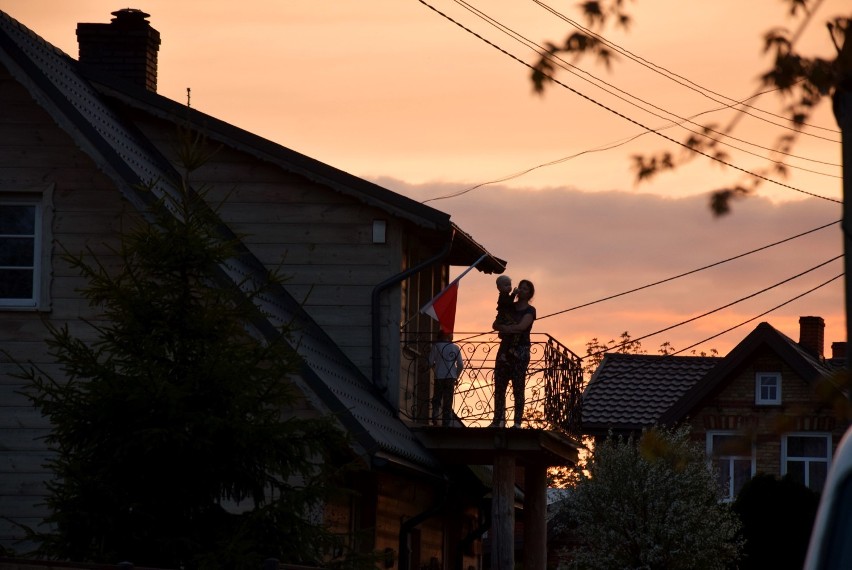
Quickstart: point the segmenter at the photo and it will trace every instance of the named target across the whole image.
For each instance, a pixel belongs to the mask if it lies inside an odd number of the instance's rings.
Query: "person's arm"
[[[462,356],[461,355],[461,349],[457,347],[456,354],[457,367],[458,375],[460,375],[464,367],[464,360]]]
[[[514,324],[499,324],[496,320],[492,325],[494,329],[500,332],[511,333],[520,333],[529,329],[534,321],[533,315],[529,313],[525,313],[519,322]]]

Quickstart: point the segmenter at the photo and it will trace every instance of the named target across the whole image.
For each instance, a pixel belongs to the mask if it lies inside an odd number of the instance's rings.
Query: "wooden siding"
[[[238,151],[222,148],[193,177],[198,186],[209,186],[213,205],[225,200],[219,211],[222,218],[237,234],[245,234],[244,243],[271,269],[280,268],[286,287],[368,378],[372,372],[371,296],[375,286],[405,269],[402,251],[403,239],[418,243],[415,228],[379,210]],[[98,167],[4,69],[0,68],[0,193],[52,183],[53,196],[50,306],[38,311],[0,309],[0,346],[19,362],[31,362],[49,372],[60,372],[45,352],[47,331],[43,318],[58,326],[67,324],[76,335],[92,339],[93,331],[80,318],[97,319],[97,314],[77,292],[87,283],[60,258],[63,250],[75,253],[91,247],[108,265],[118,260],[109,256],[109,247],[117,245],[117,231],[139,222],[139,217]],[[0,358],[0,513],[32,527],[46,514],[42,504],[48,475],[43,466],[50,455],[41,438],[48,433],[48,424],[21,393],[22,381],[14,376],[18,366]],[[399,549],[399,522],[432,506],[438,498],[432,486],[389,475],[382,479],[374,496],[376,548]],[[399,378],[399,328],[403,317],[400,286],[392,287],[381,296],[381,354],[384,378]],[[419,525],[421,566],[444,555],[445,535],[441,516]],[[139,124],[169,156],[175,144],[172,125],[142,118]],[[0,522],[0,545],[11,548],[22,532],[10,523]],[[387,221],[387,243],[373,244],[371,230],[374,218]],[[407,308],[419,307],[432,293],[422,286]],[[408,261],[413,264],[434,254],[425,247]],[[432,284],[436,276],[430,274],[425,280]]]
[[[19,362],[31,362],[49,372],[58,373],[58,367],[47,359],[44,341],[48,333],[42,319],[47,317],[56,325],[68,324],[74,332],[85,335],[91,332],[78,320],[82,317],[92,318],[96,315],[76,291],[85,282],[61,260],[62,247],[71,252],[78,252],[89,246],[101,254],[106,252],[105,245],[122,222],[120,214],[126,207],[111,183],[94,164],[31,98],[28,93],[0,67],[0,194],[53,184],[53,213],[48,230],[53,238],[50,267],[42,268],[53,273],[50,282],[50,306],[34,310],[0,310],[0,346]],[[43,466],[50,456],[42,439],[49,431],[48,423],[21,393],[23,382],[13,375],[20,369],[0,355],[0,513],[13,518],[19,523],[35,527],[46,513],[43,504],[48,474]],[[22,530],[7,520],[0,520],[0,545],[15,549],[14,538],[22,536]]]
[[[401,251],[402,222],[373,207],[242,152],[210,143],[215,150],[208,162],[189,176],[193,185],[207,190],[211,204],[219,208],[220,216],[269,270],[279,270],[286,288],[368,378],[372,375],[371,295],[374,287],[402,270]],[[174,126],[138,113],[133,116],[138,125],[166,156],[178,163],[174,155],[177,137]],[[382,340],[389,341],[388,330],[398,328],[400,320],[398,287],[381,296]],[[387,243],[379,244],[372,243],[372,223],[374,219],[387,220]],[[389,345],[382,341],[383,370],[386,376],[392,356],[398,352],[398,343]]]
[[[465,534],[472,531],[471,518],[476,519],[476,509],[464,494],[441,497],[444,492],[453,493],[441,483],[429,483],[384,472],[377,473],[376,502],[375,551],[381,552],[391,548],[395,553],[393,569],[399,569],[400,530],[403,523],[439,505],[439,510],[415,527],[410,540],[420,543],[412,546],[411,569],[432,568],[451,570],[457,567],[457,562],[462,562],[462,568],[481,568],[479,556],[481,549],[473,547],[464,552],[459,551],[459,545]]]

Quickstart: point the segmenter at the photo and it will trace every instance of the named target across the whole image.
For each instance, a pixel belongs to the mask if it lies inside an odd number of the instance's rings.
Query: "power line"
[[[709,96],[707,92],[730,101],[736,100],[702,86],[668,69],[639,56],[576,22],[540,0],[531,0],[537,5],[574,27],[598,39],[607,45],[612,47],[621,54],[657,73],[718,103],[725,104],[724,102]],[[809,22],[811,14],[816,10],[823,0],[819,0],[817,6],[811,10],[791,40],[791,45],[797,40]],[[741,110],[740,112],[782,128],[793,130],[799,133],[800,131],[786,125],[777,123]],[[789,118],[745,104],[742,105],[768,115],[788,120]],[[839,130],[820,126],[805,124],[812,128],[839,134]],[[808,136],[819,138],[833,142],[840,142],[808,133],[802,133]],[[733,104],[740,105],[741,101]]]
[[[758,315],[731,327],[723,331],[678,351],[672,353],[673,356],[682,352],[689,350],[734,330],[768,314],[823,287],[844,276],[845,272],[840,274],[796,296]]]
[[[838,203],[841,201],[808,192],[779,182],[737,166],[726,161],[691,147],[649,128],[641,123],[601,103],[554,78],[548,77],[555,83],[614,114],[637,125],[649,132],[653,132],[663,138],[713,160],[760,179],[815,197]],[[779,286],[838,259],[843,255],[832,258],[823,263],[789,278],[723,306],[655,332],[633,340],[634,342],[675,328],[717,312]],[[418,0],[422,4],[487,44],[532,70],[532,66],[460,23],[423,0]],[[546,318],[554,315],[552,314],[541,318]]]
[[[689,118],[683,117],[632,94],[553,54],[549,54],[543,46],[527,38],[479,10],[464,0],[453,0],[475,15],[537,53],[540,57],[545,57],[557,64],[563,70],[574,75],[613,96],[631,105],[680,127],[687,131],[696,135],[730,147],[750,155],[758,157],[780,165],[785,163],[738,147],[719,138],[712,137],[707,133],[712,133],[716,135],[758,148],[789,157],[825,165],[839,167],[840,165],[833,163],[801,156],[777,149],[771,148],[736,137],[724,132],[709,128],[694,122]],[[677,121],[656,113],[633,102],[595,83],[591,80],[578,74],[577,70],[602,84],[663,113],[675,117]],[[787,166],[820,175],[837,178],[842,178],[836,175],[816,171],[794,165]],[[738,102],[734,104],[725,104],[720,101],[712,99],[724,105],[722,109],[729,108],[733,109]],[[697,131],[683,125],[689,123],[703,130]],[[777,125],[797,132],[795,129],[782,125]]]
[[[579,96],[611,113],[624,119],[677,145],[685,148],[690,151],[704,156],[714,161],[727,166],[751,176],[803,194],[837,203],[843,203],[838,200],[803,190],[748,170],[715,156],[694,148],[652,129],[644,124],[617,111],[552,77],[549,77],[553,82]],[[442,17],[466,31],[529,69],[534,69],[531,65],[485,38],[423,0],[417,0],[422,4]]]
[[[842,254],[788,278],[726,304],[696,316],[630,340],[624,343],[619,344],[606,350],[593,353],[587,356],[595,356],[613,349],[616,349],[632,342],[637,342],[690,323],[745,301],[789,282],[839,259],[843,258]],[[828,282],[832,281],[843,275],[841,274]]]
[[[784,239],[773,242],[737,255],[654,282],[588,302],[566,309],[548,314],[536,320],[540,320],[583,308],[630,294],[662,284],[718,266],[782,244],[840,223],[841,219],[789,237]]]
[[[656,128],[651,131],[644,131],[635,135],[610,143],[606,143],[600,146],[582,151],[571,155],[540,164],[494,180],[480,183],[462,190],[448,194],[442,195],[424,200],[421,203],[425,204],[429,202],[457,197],[468,193],[481,187],[511,180],[518,178],[535,170],[569,161],[585,154],[610,150],[629,143],[641,137],[649,134],[653,131],[668,129],[678,125],[670,120],[668,125]],[[722,108],[718,108],[697,113],[688,118],[693,119],[701,115],[713,112]]]
[[[661,355],[664,358],[672,357],[692,349],[741,327],[773,312],[805,296],[826,286],[844,276],[844,272],[840,274],[769,309],[748,319],[682,349]],[[640,339],[631,339],[631,340],[609,347],[604,350],[589,352],[586,356],[578,357],[581,361],[588,358],[597,357],[630,344]],[[633,361],[626,368],[621,370],[617,373],[616,378],[624,378],[628,375],[643,368],[646,365],[640,361]],[[651,335],[646,335],[640,338],[646,338]]]
[[[617,298],[662,284],[705,270],[715,267],[782,244],[840,223],[838,220],[789,237],[713,263],[635,288],[566,309],[545,315],[536,319],[537,321]],[[825,262],[755,293],[699,316],[632,340],[633,341],[644,339],[688,323],[748,299],[808,273],[844,256],[840,255],[830,259]],[[593,354],[599,354],[623,346],[628,343],[622,343],[604,351],[600,351]],[[706,340],[712,340],[714,336]],[[750,322],[746,321],[740,325]],[[693,345],[687,348],[697,346]]]

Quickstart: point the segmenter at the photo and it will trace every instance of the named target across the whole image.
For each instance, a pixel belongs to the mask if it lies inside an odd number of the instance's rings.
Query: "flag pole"
[[[489,255],[487,253],[482,255],[479,259],[466,269],[458,276],[449,283],[425,305],[421,308],[420,312],[422,312],[433,304],[436,299],[437,299],[452,286],[473,269]]]
[[[484,253],[476,262],[469,267],[453,280],[453,282],[457,282],[465,275],[473,269],[489,255]]]

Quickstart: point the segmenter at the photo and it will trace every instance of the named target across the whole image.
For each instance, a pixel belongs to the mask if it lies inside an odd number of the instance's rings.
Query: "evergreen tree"
[[[63,256],[89,283],[81,292],[103,317],[85,323],[96,333],[92,343],[73,335],[67,326],[49,326],[48,350],[64,372],[61,379],[29,366],[22,374],[28,381],[27,397],[50,419],[52,430],[46,440],[56,454],[48,465],[55,477],[49,484],[49,531],[34,534],[40,555],[71,560],[115,563],[122,560],[148,565],[194,568],[258,567],[263,558],[274,557],[293,563],[317,563],[331,538],[316,510],[334,489],[332,482],[344,448],[344,437],[331,421],[294,416],[304,404],[287,380],[298,366],[284,329],[274,340],[261,340],[249,323],[258,314],[250,297],[264,291],[242,292],[222,279],[219,266],[235,254],[235,241],[221,238],[217,214],[206,204],[204,193],[191,190],[187,174],[174,196],[155,200],[147,219],[123,234],[113,256],[99,258],[92,253]],[[187,158],[188,170],[200,163]]]
[[[597,445],[578,481],[555,519],[555,529],[578,543],[571,555],[571,567],[579,569],[639,568],[653,570],[722,569],[737,558],[741,546],[737,535],[739,523],[729,506],[719,501],[715,479],[700,448],[690,441],[688,428],[672,431],[654,429],[644,432],[638,442],[612,437]]]

